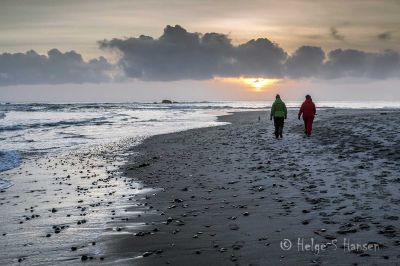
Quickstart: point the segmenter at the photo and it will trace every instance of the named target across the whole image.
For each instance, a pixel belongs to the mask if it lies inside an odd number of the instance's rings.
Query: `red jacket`
[[[315,105],[311,99],[306,99],[301,106],[298,116],[301,117],[299,116],[303,115],[303,117],[313,117],[316,113],[316,109]]]

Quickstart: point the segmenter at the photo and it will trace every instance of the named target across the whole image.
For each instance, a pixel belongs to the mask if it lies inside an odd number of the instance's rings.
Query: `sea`
[[[46,155],[57,155],[81,149],[119,143],[125,145],[137,145],[145,138],[159,134],[169,133],[196,128],[214,126],[224,124],[217,121],[217,116],[232,112],[266,110],[270,108],[272,102],[258,101],[221,101],[219,102],[184,102],[168,104],[152,103],[0,103],[0,190],[6,189],[14,185],[14,181],[1,176],[1,173],[20,166],[24,162],[37,159]],[[400,108],[400,102],[365,102],[318,102],[318,108],[351,108],[364,109],[387,108]],[[287,107],[292,108],[298,108],[301,102],[288,102]]]

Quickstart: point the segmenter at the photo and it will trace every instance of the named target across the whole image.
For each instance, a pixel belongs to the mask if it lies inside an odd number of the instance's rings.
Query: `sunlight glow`
[[[245,85],[250,88],[255,92],[259,92],[263,91],[263,89],[271,86],[279,82],[281,80],[279,79],[271,79],[255,77],[236,77],[238,78],[230,77],[227,78],[223,77],[214,78],[219,81],[226,82],[240,83]]]

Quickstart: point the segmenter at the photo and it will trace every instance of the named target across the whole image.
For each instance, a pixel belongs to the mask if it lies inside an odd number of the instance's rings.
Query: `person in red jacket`
[[[298,114],[298,119],[300,120],[302,114],[304,122],[305,132],[305,133],[308,137],[311,136],[312,128],[313,121],[316,114],[316,108],[314,103],[310,95],[305,95],[306,100],[302,103],[300,110]]]

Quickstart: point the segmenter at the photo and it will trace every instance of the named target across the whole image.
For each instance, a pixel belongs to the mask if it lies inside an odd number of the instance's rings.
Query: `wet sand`
[[[144,223],[143,229],[133,230],[126,229],[127,233],[107,240],[116,257],[120,254],[120,264],[157,265],[395,265],[400,259],[399,217],[400,161],[400,136],[399,132],[400,112],[393,110],[342,110],[328,109],[320,111],[314,125],[314,134],[310,139],[303,135],[302,121],[298,121],[295,111],[290,111],[285,127],[283,140],[274,140],[272,122],[268,120],[265,112],[246,112],[220,117],[220,121],[229,121],[230,125],[199,129],[151,137],[134,149],[140,156],[133,156],[124,170],[127,176],[142,182],[148,187],[163,189],[154,193],[148,194],[142,202],[146,214],[132,217],[134,221]]]
[[[107,259],[106,243],[99,241],[101,237],[120,233],[113,221],[122,220],[128,224],[129,217],[139,212],[128,212],[126,207],[136,204],[135,198],[148,191],[139,183],[131,179],[122,178],[119,169],[123,163],[123,149],[111,145],[104,147],[93,147],[58,156],[39,156],[23,163],[21,167],[2,173],[1,176],[11,180],[16,185],[4,190],[0,190],[0,265],[78,265],[84,262],[98,263]]]

